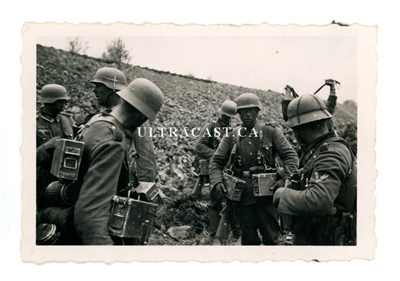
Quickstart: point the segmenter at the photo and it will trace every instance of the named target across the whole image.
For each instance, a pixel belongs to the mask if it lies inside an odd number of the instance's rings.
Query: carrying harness
[[[267,145],[263,140],[264,136],[264,130],[268,125],[275,129],[276,125],[272,123],[268,123],[264,125],[260,125],[256,124],[255,128],[257,135],[252,140],[254,144],[257,148],[258,154],[257,158],[261,160],[262,166],[258,166],[250,167],[250,172],[259,171],[263,170],[268,173],[273,172],[278,172],[276,166],[276,162],[273,156],[272,148]],[[232,148],[228,162],[227,167],[227,172],[233,174],[234,165],[242,160],[238,159],[237,152],[240,145],[241,135],[238,133],[241,127],[237,127],[233,129],[232,134],[234,143]]]

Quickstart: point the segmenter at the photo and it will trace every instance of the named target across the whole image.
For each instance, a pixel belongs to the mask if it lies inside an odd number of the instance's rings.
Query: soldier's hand
[[[336,81],[332,79],[326,79],[325,82],[325,84],[330,86],[331,92],[331,94],[335,94],[335,86],[337,82],[338,81]]]
[[[43,145],[46,151],[47,150],[51,150],[55,148],[56,141],[60,139],[60,137],[54,137],[52,138],[43,144]]]
[[[282,193],[283,193],[284,189],[285,188],[281,187],[277,189],[274,194],[273,199],[273,205],[276,207],[274,208],[278,208]]]
[[[219,183],[214,187],[216,192],[216,193],[219,198],[224,198],[225,192],[226,194],[226,189],[223,183]]]
[[[286,186],[285,185],[285,181],[282,179],[281,179],[277,181],[270,189],[275,192],[278,188]]]

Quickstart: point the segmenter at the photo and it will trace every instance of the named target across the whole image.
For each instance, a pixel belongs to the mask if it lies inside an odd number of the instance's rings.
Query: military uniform
[[[278,213],[272,203],[272,196],[255,197],[253,194],[252,174],[262,173],[266,172],[263,165],[260,166],[260,152],[254,142],[256,137],[242,127],[240,133],[244,137],[238,137],[234,134],[240,129],[235,129],[229,133],[227,137],[224,137],[216,152],[210,162],[210,175],[212,189],[218,184],[223,182],[222,175],[222,171],[227,163],[235,143],[237,139],[237,150],[236,152],[238,160],[234,162],[233,169],[234,175],[246,181],[245,186],[241,200],[238,205],[239,220],[241,225],[242,235],[242,245],[259,245],[260,243],[257,230],[259,230],[262,236],[262,241],[264,245],[273,245],[277,243],[280,235],[280,229],[278,221]],[[254,128],[258,132],[262,131],[262,137],[262,141],[269,154],[269,159],[274,159],[267,164],[270,168],[275,168],[275,156],[278,155],[284,164],[289,173],[296,171],[298,167],[298,158],[296,153],[279,129],[274,125],[270,124],[264,125],[257,122]],[[259,133],[256,138],[261,137]]]
[[[338,223],[340,223],[343,212],[349,212],[353,211],[355,200],[356,189],[349,189],[345,186],[348,179],[348,174],[352,167],[352,157],[350,151],[341,139],[335,135],[334,131],[331,131],[315,140],[307,149],[300,160],[300,179],[301,177],[300,186],[294,186],[291,188],[283,188],[280,197],[278,212],[291,216],[291,224],[290,229],[295,235],[295,239],[294,243],[297,245],[334,245],[334,230]]]
[[[148,134],[149,130],[147,129],[145,134],[143,136],[139,136],[139,128],[132,133],[132,143],[130,148],[129,157],[129,165],[134,178],[136,178],[140,182],[154,182],[156,178],[157,172],[157,167],[156,158],[154,152],[154,146],[152,138]],[[150,123],[151,122],[147,121],[140,126],[142,128],[150,128]]]
[[[148,134],[150,126],[150,122],[146,121],[139,127],[143,128],[141,132],[146,132],[146,134],[139,136],[139,128],[132,133],[132,140],[129,152],[128,160],[130,169],[131,177],[134,186],[138,186],[138,182],[155,182],[156,177],[157,173],[157,167],[156,158],[154,152],[154,146],[152,138]],[[102,113],[109,113],[113,110],[109,108],[101,110],[100,113],[92,114],[87,116],[85,123],[89,122],[93,117],[96,118]],[[148,128],[145,131],[144,128]]]
[[[36,144],[37,150],[37,187],[37,209],[39,210],[48,205],[44,197],[45,188],[53,181],[57,180],[57,178],[50,174],[50,172],[52,161],[52,152],[47,151],[43,145],[45,143],[54,137],[58,137],[68,139],[73,139],[73,130],[74,122],[70,114],[62,112],[54,118],[50,118],[45,116],[40,112],[37,117],[37,127],[36,136],[37,140]]]
[[[113,238],[109,235],[108,226],[110,215],[110,210],[113,196],[119,191],[125,189],[129,182],[128,151],[132,137],[128,131],[125,131],[121,123],[112,116],[104,112],[93,124],[89,122],[80,134],[79,140],[85,143],[78,180],[81,184],[79,197],[75,205],[74,215],[74,219],[76,230],[83,243],[89,245],[110,245],[114,244]]]
[[[200,136],[197,141],[195,146],[194,153],[202,159],[210,160],[220,143],[221,138],[214,136],[214,128],[224,128],[219,119],[215,122],[211,122],[207,124],[203,127],[201,131]],[[216,193],[215,189],[211,189],[210,194],[209,217],[209,221],[210,227],[209,232],[211,237],[214,237],[217,231],[220,219],[220,213],[222,209],[222,198],[219,198],[217,193]],[[235,237],[238,238],[240,235],[240,229],[235,206],[231,202],[230,204],[232,205],[230,209],[229,216],[229,221],[233,232]],[[207,175],[200,175],[200,180],[199,184],[203,185],[206,183],[210,183],[210,177]],[[225,133],[222,129],[221,133],[221,137],[223,137]],[[211,136],[208,135],[208,131],[209,132]]]

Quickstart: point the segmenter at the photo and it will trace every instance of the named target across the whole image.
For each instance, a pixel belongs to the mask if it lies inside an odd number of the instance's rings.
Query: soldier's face
[[[259,110],[258,108],[246,108],[244,109],[239,109],[238,112],[239,116],[240,114],[240,118],[243,123],[244,126],[248,128],[253,128],[256,122]]]
[[[300,146],[301,145],[307,145],[309,141],[308,140],[308,133],[303,127],[299,126],[293,128],[292,129],[297,140]]]
[[[231,119],[232,118],[226,115],[221,115],[220,119],[221,119],[222,122],[224,127],[229,127],[230,125]]]
[[[54,115],[54,116],[58,114],[64,110],[66,106],[67,101],[65,100],[58,100],[53,103],[47,104],[45,104],[45,105],[47,112],[48,112]]]
[[[94,87],[93,91],[100,106],[106,106],[110,92],[111,90],[104,85],[105,84],[98,83],[94,83],[95,87]]]

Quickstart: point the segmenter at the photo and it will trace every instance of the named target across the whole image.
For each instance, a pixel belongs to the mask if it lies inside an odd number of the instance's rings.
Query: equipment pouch
[[[209,175],[209,160],[204,159],[200,159],[202,160],[199,160],[200,168],[200,175]]]
[[[261,174],[256,174],[252,175],[253,191],[253,195],[256,197],[267,196],[271,196],[274,194],[274,190],[272,189],[273,185],[277,182],[277,174],[275,173],[263,173]]]
[[[141,241],[145,245],[153,227],[156,215],[157,205],[149,202],[140,201],[132,198],[116,196],[113,197],[111,212],[108,227],[110,235],[122,238],[138,238],[141,240],[145,239],[146,241]]]
[[[229,199],[233,201],[239,202],[241,199],[243,192],[244,187],[246,183],[245,181],[226,172],[223,172],[223,183],[226,189],[226,192],[225,196]]]

